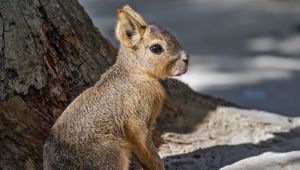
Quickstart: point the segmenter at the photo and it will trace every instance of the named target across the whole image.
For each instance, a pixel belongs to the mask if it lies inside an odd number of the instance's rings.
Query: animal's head
[[[129,53],[133,54],[135,62],[139,64],[139,69],[145,73],[153,77],[160,78],[165,78],[169,76],[175,76],[183,74],[187,71],[188,61],[188,56],[182,49],[180,45],[174,37],[168,31],[162,30],[156,25],[148,25],[141,16],[128,6],[125,6],[117,10],[117,14],[118,18],[116,28],[116,36],[120,43],[122,49]]]

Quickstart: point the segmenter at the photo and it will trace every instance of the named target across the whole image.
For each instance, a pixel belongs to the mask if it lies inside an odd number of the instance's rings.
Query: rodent
[[[165,96],[165,92],[159,80],[164,79],[169,76],[175,76],[180,75],[186,72],[188,67],[188,56],[174,37],[169,32],[162,29],[155,25],[147,24],[141,16],[127,5],[117,10],[117,21],[115,31],[116,36],[120,42],[120,46],[116,63],[107,71],[95,85],[89,88],[82,93],[68,106],[55,123],[51,129],[49,136],[44,145],[43,158],[43,166],[45,170],[74,169],[120,169],[124,170],[128,169],[130,157],[133,155],[143,168],[147,170],[160,170],[164,169],[164,164],[157,152],[152,140],[152,132],[154,123],[156,118],[160,112]]]

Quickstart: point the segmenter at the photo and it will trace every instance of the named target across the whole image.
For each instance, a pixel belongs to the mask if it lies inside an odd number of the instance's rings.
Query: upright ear
[[[120,42],[122,44],[130,48],[134,48],[134,47],[141,39],[145,31],[147,25],[143,18],[136,12],[130,7],[127,5],[117,10],[117,23],[115,33],[116,31],[116,36]]]

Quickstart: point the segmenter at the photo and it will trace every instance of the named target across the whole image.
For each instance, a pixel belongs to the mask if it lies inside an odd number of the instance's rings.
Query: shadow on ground
[[[228,102],[222,99],[209,96],[197,93],[190,88],[185,84],[175,79],[167,79],[161,82],[166,89],[166,98],[164,102],[164,106],[157,120],[157,126],[156,130],[162,133],[166,132],[183,133],[189,133],[194,131],[197,127],[206,117],[209,113],[215,111],[218,106],[232,106],[239,107],[231,102]]]
[[[257,144],[249,143],[234,145],[220,145],[194,151],[190,153],[170,156],[163,158],[166,165],[166,169],[176,169],[180,170],[191,169],[202,169],[217,170],[221,168],[246,158],[257,156],[266,152],[283,153],[294,151],[299,151],[300,143],[294,141],[300,139],[300,129],[296,128],[286,133],[276,133],[274,138],[261,142]],[[293,146],[290,144],[294,142]]]
[[[239,104],[245,107],[254,109],[265,110],[278,114],[295,117],[300,115],[300,106],[298,102],[299,101],[300,91],[296,84],[300,85],[300,71],[296,71],[292,72],[289,72],[289,79],[280,79],[266,80],[252,84],[245,84],[226,86],[204,89],[203,93],[211,94],[211,95],[220,97],[225,96],[230,96],[230,100]],[[289,98],[285,97],[289,94]]]

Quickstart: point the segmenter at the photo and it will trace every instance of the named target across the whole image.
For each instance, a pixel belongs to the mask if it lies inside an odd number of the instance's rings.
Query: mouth
[[[185,73],[179,73],[173,76],[180,76]]]
[[[173,76],[180,76],[186,73],[188,69],[187,70],[187,66],[183,71],[179,72]]]

